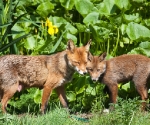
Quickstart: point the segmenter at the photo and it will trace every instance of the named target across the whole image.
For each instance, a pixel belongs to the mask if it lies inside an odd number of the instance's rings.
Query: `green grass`
[[[82,113],[77,115],[70,115],[65,109],[58,107],[57,107],[53,110],[48,112],[44,115],[39,115],[41,114],[35,115],[36,114],[27,113],[19,115],[14,115],[16,114],[10,115],[11,114],[0,115],[0,125],[82,125],[80,124],[85,125],[146,125],[150,124],[150,113],[149,111],[145,112],[141,112],[139,106],[140,108],[140,102],[139,100],[135,98],[136,99],[130,99],[126,100],[122,99],[119,99],[117,104],[115,105],[115,109],[113,112],[109,113],[102,113],[102,110],[104,109],[95,109],[93,108],[91,112],[92,113],[92,117],[88,120],[80,117],[84,115]]]
[[[1,120],[0,119],[0,124],[7,125],[80,125],[81,123],[81,122],[74,119],[70,118],[68,113],[63,109],[59,108],[58,108],[54,110],[47,113],[48,114],[42,115],[27,114],[17,115],[13,115],[7,114],[0,118]]]

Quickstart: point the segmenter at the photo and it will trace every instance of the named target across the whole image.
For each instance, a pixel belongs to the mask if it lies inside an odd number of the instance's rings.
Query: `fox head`
[[[97,81],[100,77],[106,70],[106,62],[104,61],[106,56],[106,53],[101,54],[103,55],[97,56],[93,56],[89,51],[88,55],[87,70],[90,75],[90,76],[93,81]]]
[[[86,67],[88,59],[88,54],[90,47],[91,40],[89,40],[89,41],[85,46],[77,47],[75,46],[72,40],[69,40],[67,46],[67,57],[69,66],[71,66],[76,71],[80,74],[82,74],[82,75],[87,73]]]

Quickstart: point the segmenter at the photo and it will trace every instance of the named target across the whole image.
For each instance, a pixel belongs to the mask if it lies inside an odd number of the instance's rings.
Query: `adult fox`
[[[76,47],[73,42],[72,40],[69,40],[67,44],[67,49],[61,52],[54,54],[48,56],[48,55],[31,56],[13,55],[6,55],[1,57],[0,60],[0,93],[2,106],[2,110],[5,114],[6,111],[7,103],[9,99],[13,96],[15,92],[19,91],[20,92],[21,90],[26,88],[37,87],[44,90],[43,91],[41,109],[40,109],[42,113],[45,113],[49,97],[53,89],[55,89],[63,106],[67,108],[67,106],[68,108],[66,95],[64,89],[64,84],[71,80],[72,77],[75,71],[76,71],[81,74],[83,74],[87,73],[86,66],[87,62],[87,58],[91,40],[84,46],[80,47]]]
[[[142,105],[142,110],[145,110],[146,106],[146,101],[148,97],[148,85],[147,83],[150,78],[150,60],[148,57],[141,55],[122,55],[105,61],[106,53],[101,54],[103,55],[97,56],[92,56],[89,52],[88,60],[89,60],[87,64],[87,69],[90,75],[92,80],[101,82],[105,84],[108,88],[109,92],[108,92],[111,104],[112,103],[116,103],[116,101],[118,90],[118,83],[121,83],[129,81],[133,81],[137,90],[140,95],[142,100],[143,100]],[[112,108],[114,107],[109,107]]]

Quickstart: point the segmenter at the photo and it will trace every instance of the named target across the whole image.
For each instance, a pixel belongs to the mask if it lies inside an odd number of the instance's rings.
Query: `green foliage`
[[[0,9],[0,40],[1,38],[0,47],[0,52],[3,52],[4,54],[4,50],[7,50],[7,48],[10,48],[9,53],[17,54],[18,52],[18,50],[15,43],[19,42],[21,39],[26,38],[29,34],[24,33],[24,34],[20,36],[15,39],[14,40],[13,35],[18,34],[20,34],[20,32],[13,32],[12,30],[14,25],[18,23],[21,17],[25,16],[26,13],[22,14],[17,17],[14,16],[15,12],[16,12],[16,8],[18,4],[17,2],[14,6],[15,2],[11,0],[6,1],[9,3],[4,2],[1,0],[0,1],[0,6],[1,4]],[[3,16],[6,15],[8,16]]]
[[[83,45],[92,37],[92,41],[91,52],[96,55],[97,55],[105,51],[108,53],[108,58],[127,53],[142,54],[150,57],[149,47],[150,37],[150,18],[149,20],[150,12],[149,8],[150,6],[150,2],[146,0],[136,0],[132,1],[126,0],[77,0],[36,0],[32,1],[28,0],[0,0],[0,49],[1,55],[8,54],[38,55],[43,54],[49,54],[66,49],[66,44],[68,39],[73,39],[73,40],[77,46]],[[71,83],[67,84],[66,88],[67,92],[67,96],[70,102],[70,106],[73,111],[78,110],[88,111],[92,108],[93,102],[104,101],[103,97],[105,97],[102,92],[103,85],[99,85],[93,84],[89,77],[87,76],[84,77],[77,74],[75,74],[73,79]],[[29,103],[30,110],[35,111],[34,110],[39,108],[40,99],[41,95],[41,90],[33,89],[25,91],[16,94],[9,104],[11,112],[14,110],[18,110],[17,112],[27,110]],[[119,88],[119,92],[122,97],[130,96],[132,92],[133,88],[130,83],[125,84],[127,85],[123,85]],[[48,32],[49,28],[45,25],[48,18],[52,25],[58,27],[58,33],[53,35]],[[49,102],[54,102],[58,103],[57,94],[53,92]],[[102,108],[102,106],[96,105],[96,107]],[[13,99],[18,98],[17,101]]]
[[[89,76],[84,77],[77,74],[75,74],[74,77],[73,81],[71,83],[67,84],[66,88],[67,92],[67,97],[69,100],[70,109],[74,112],[79,111],[85,111],[83,112],[89,111],[94,103],[92,103],[98,101],[96,100],[100,100],[102,101],[101,103],[105,102],[104,101],[102,98],[103,95],[104,97],[104,94],[100,92],[103,91],[104,86],[99,85],[95,84],[97,83],[93,84]]]
[[[107,125],[111,124],[112,125],[142,125],[149,124],[150,119],[146,119],[148,118],[150,114],[148,113],[141,112],[139,109],[140,106],[139,105],[140,103],[138,99],[137,98],[131,99],[126,100],[121,98],[118,98],[118,103],[113,106],[115,106],[115,110],[114,111],[109,113],[110,114],[98,113],[100,114],[96,113],[95,114],[95,115],[92,120],[91,118],[91,123],[95,125],[100,124]]]
[[[16,93],[9,103],[8,110],[8,112],[20,114],[21,113],[31,112],[38,113],[40,108],[40,106],[37,102],[37,97],[35,98],[34,99],[35,95],[37,96],[36,90],[38,89],[33,88],[31,89],[25,90],[20,93]]]
[[[150,113],[148,112],[141,112],[139,109],[139,105],[140,103],[137,98],[133,99],[134,100],[129,99],[127,100],[119,98],[118,100],[118,104],[115,105],[115,110],[112,112],[106,114],[102,112],[102,108],[101,110],[97,110],[93,109],[92,112],[93,113],[87,114],[89,113],[84,114],[82,113],[74,114],[70,115],[66,110],[59,107],[57,107],[44,115],[37,115],[29,113],[17,115],[13,115],[7,114],[4,115],[0,114],[0,124],[5,125],[11,124],[12,125],[26,125],[30,124],[35,125],[39,124],[42,125],[72,125],[70,124],[77,125],[88,125],[86,124],[93,125],[148,125],[150,121],[149,116],[150,118]],[[99,105],[99,102],[96,102],[95,105]],[[85,118],[89,118],[90,119],[85,119]]]
[[[9,124],[14,125],[18,124],[16,125],[31,125],[29,124],[36,125],[38,124],[43,125],[66,125],[75,124],[77,125],[84,124],[80,121],[76,121],[78,120],[72,119],[69,115],[69,113],[64,110],[59,108],[58,106],[56,109],[51,111],[52,112],[44,115],[43,115],[27,114],[29,113],[18,115],[19,116],[15,115],[9,115],[7,114],[0,118],[0,123],[4,125],[8,125]]]

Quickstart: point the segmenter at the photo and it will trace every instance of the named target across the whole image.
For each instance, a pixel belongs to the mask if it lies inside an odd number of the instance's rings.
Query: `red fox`
[[[97,56],[93,56],[89,53],[88,57],[87,70],[92,80],[101,82],[105,84],[108,88],[109,92],[108,92],[111,104],[112,103],[116,103],[116,100],[118,92],[118,83],[123,83],[129,81],[133,81],[137,90],[140,95],[142,100],[143,100],[142,105],[142,110],[145,110],[146,106],[146,101],[148,97],[148,85],[147,83],[150,78],[150,60],[148,57],[141,55],[122,55],[105,61],[106,53],[101,54],[103,55]],[[111,111],[113,108],[114,107],[110,107]]]
[[[1,57],[0,60],[0,93],[2,106],[2,110],[5,114],[7,105],[9,99],[18,91],[20,92],[23,89],[34,87],[39,87],[37,88],[43,89],[42,102],[40,111],[44,114],[46,111],[46,109],[49,97],[53,89],[55,89],[63,106],[63,107],[68,108],[66,95],[64,89],[64,84],[71,80],[72,77],[75,71],[76,71],[81,74],[83,74],[87,73],[86,66],[88,60],[87,59],[91,40],[84,46],[80,47],[76,47],[73,42],[72,40],[69,40],[67,44],[67,49],[61,52],[55,53],[57,54],[47,55],[32,56],[14,55],[6,55]]]

